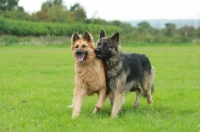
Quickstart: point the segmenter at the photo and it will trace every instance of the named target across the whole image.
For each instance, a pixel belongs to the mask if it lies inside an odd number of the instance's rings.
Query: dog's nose
[[[76,50],[76,55],[81,55],[82,53],[83,52],[79,49],[80,50]]]
[[[98,48],[97,48],[93,51],[96,53],[100,53],[100,49]]]

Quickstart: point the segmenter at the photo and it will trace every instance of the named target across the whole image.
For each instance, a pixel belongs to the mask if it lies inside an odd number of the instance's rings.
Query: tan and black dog
[[[75,118],[79,116],[84,97],[86,95],[90,96],[97,92],[98,96],[98,100],[94,109],[93,113],[97,113],[103,106],[106,98],[106,81],[104,67],[102,60],[96,58],[96,54],[94,53],[95,45],[93,41],[92,35],[87,31],[85,31],[82,37],[81,35],[80,35],[76,32],[73,33],[71,40],[71,47],[75,62],[75,74],[76,72],[75,79],[75,86],[73,102],[71,106],[68,106],[73,108],[72,118]]]
[[[95,52],[98,58],[102,59],[104,63],[106,74],[106,78],[107,86],[110,91],[108,94],[109,99],[112,106],[112,110],[111,117],[117,117],[118,113],[120,110],[123,103],[124,97],[126,92],[131,91],[137,92],[136,93],[136,98],[134,102],[134,108],[137,108],[139,105],[139,98],[141,94],[147,98],[147,101],[150,105],[152,102],[152,95],[154,88],[153,84],[154,80],[155,73],[154,72],[154,68],[152,67],[148,57],[142,54],[132,53],[127,54],[120,52],[120,48],[119,33],[115,33],[114,35],[110,37],[106,37],[105,31],[101,30],[100,37],[100,38],[97,42],[97,47],[95,50]]]

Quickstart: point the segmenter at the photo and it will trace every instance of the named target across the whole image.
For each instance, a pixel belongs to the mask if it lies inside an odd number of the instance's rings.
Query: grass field
[[[150,59],[152,64],[156,70],[155,91],[153,95],[154,104],[148,105],[145,98],[141,98],[140,102],[140,106],[137,110],[133,109],[133,102],[135,97],[135,93],[128,93],[123,106],[124,112],[119,115],[119,118],[113,119],[110,118],[111,108],[107,100],[103,109],[96,115],[91,114],[94,108],[97,99],[97,95],[90,97],[86,97],[82,107],[80,117],[76,119],[71,118],[72,110],[66,107],[70,105],[73,97],[74,81],[74,64],[70,48],[70,46],[59,46],[16,46],[0,47],[0,131],[4,132],[8,131],[15,132],[67,132],[101,132],[131,132],[135,131],[140,132],[196,132],[200,131],[200,46],[196,45],[172,46],[168,45],[162,46],[122,46],[123,52],[136,52],[146,54]]]

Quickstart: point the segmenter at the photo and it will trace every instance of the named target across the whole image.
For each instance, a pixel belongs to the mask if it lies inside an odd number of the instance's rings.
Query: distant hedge
[[[34,22],[18,20],[14,20],[1,17],[0,18],[0,32],[4,33],[5,34],[15,35],[22,36],[27,36],[31,35],[32,36],[51,35],[62,36],[64,35],[71,36],[74,31],[79,31],[77,32],[82,33],[86,30],[87,30],[92,33],[97,34],[99,34],[101,29],[107,30],[106,31],[106,33],[110,34],[123,31],[124,30],[116,26],[108,25],[99,25],[91,24],[73,23],[52,23]]]

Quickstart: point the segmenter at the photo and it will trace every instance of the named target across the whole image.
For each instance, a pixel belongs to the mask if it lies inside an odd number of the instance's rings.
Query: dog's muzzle
[[[101,54],[100,48],[96,48],[94,51],[96,55],[97,58],[102,58],[104,56],[102,55]]]
[[[100,50],[101,49],[97,48],[93,51],[97,54],[100,54]]]
[[[75,51],[77,52],[75,52],[77,56],[81,55],[83,52],[79,49],[77,50]]]
[[[76,49],[76,53],[75,51],[77,58],[78,56],[78,61],[81,63],[85,60],[86,56],[85,52],[81,51],[83,50],[78,49],[77,51]]]

